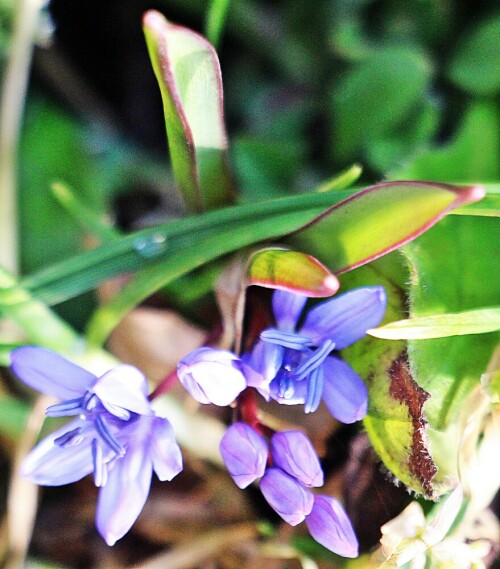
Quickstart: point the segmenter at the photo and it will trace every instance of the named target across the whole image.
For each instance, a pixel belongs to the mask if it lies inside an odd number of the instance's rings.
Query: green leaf
[[[469,107],[455,136],[449,144],[428,148],[422,151],[404,167],[390,173],[389,178],[396,179],[445,180],[458,183],[496,182],[500,177],[500,162],[497,158],[500,154],[500,112],[495,102],[489,101],[481,101],[473,104]]]
[[[227,143],[223,115],[223,97],[220,67],[215,50],[203,37],[188,29],[171,23],[159,12],[151,10],[144,14],[143,25],[145,37],[153,67],[162,95],[170,154],[175,177],[189,209],[197,211],[219,207],[232,201],[233,192],[227,154]]]
[[[448,69],[448,76],[450,80],[463,89],[477,96],[492,96],[500,90],[500,59],[498,53],[498,47],[500,43],[500,15],[489,19],[477,25],[461,44],[454,56]]]
[[[378,184],[355,194],[323,212],[291,211],[285,216],[284,208],[276,215],[269,215],[270,210],[263,207],[249,209],[245,206],[226,211],[227,216],[223,216],[224,211],[198,217],[198,229],[189,234],[184,230],[176,241],[163,235],[169,255],[166,260],[143,270],[128,283],[117,297],[97,311],[89,324],[88,337],[90,344],[101,344],[126,313],[157,290],[183,274],[224,254],[262,240],[278,237],[312,224],[304,231],[306,240],[312,238],[328,248],[329,267],[339,273],[352,269],[397,248],[426,230],[449,210],[463,203],[481,198],[484,192],[478,187],[458,189],[447,185],[406,182]],[[340,192],[309,195],[311,203],[322,196],[330,196],[334,202]],[[187,221],[177,223],[176,228],[186,227]],[[230,214],[239,210],[240,217]],[[279,208],[280,199],[275,202]]]
[[[467,202],[481,199],[485,192],[479,187],[464,188],[455,194],[456,188],[442,184],[431,184],[423,182],[389,182],[369,187],[327,210],[317,222],[299,235],[300,248],[306,247],[308,252],[328,263],[329,268],[336,273],[345,272],[379,257],[413,239],[425,231],[446,213],[452,209],[461,205],[462,199]]]
[[[486,309],[471,310],[453,314],[443,314],[419,317],[396,321],[377,328],[368,330],[367,333],[378,338],[391,340],[404,339],[418,340],[438,338],[461,335],[478,334],[500,330],[500,308],[484,308]]]
[[[324,297],[333,295],[339,288],[338,280],[331,272],[314,257],[290,250],[273,248],[269,248],[257,252],[250,257],[247,269],[247,285],[257,285],[269,288],[285,290],[310,297]]]
[[[428,60],[422,53],[414,49],[402,47],[388,47],[375,52],[359,63],[334,87],[332,98],[332,110],[335,123],[335,143],[331,149],[338,161],[348,160],[355,157],[361,149],[369,147],[372,142],[385,137],[412,115],[413,108],[423,99],[430,79],[432,70]]]
[[[486,306],[495,306],[500,296],[500,265],[496,260],[500,254],[497,219],[482,217],[460,217],[450,216],[419,239],[405,247],[404,251],[410,263],[412,278],[410,290],[410,317],[419,317],[478,309]],[[414,378],[431,396],[425,407],[427,419],[432,427],[443,430],[454,420],[468,394],[478,383],[491,357],[493,349],[498,341],[498,333],[480,335],[457,336],[426,341],[409,341],[410,364]]]
[[[206,19],[206,38],[216,49],[219,44],[223,31],[225,25],[230,4],[230,0],[211,0],[208,9]]]
[[[42,302],[35,298],[25,289],[18,285],[16,278],[0,267],[0,315],[8,318],[17,324],[28,337],[30,341],[56,350],[65,353],[81,351],[82,341],[72,328],[56,315]]]

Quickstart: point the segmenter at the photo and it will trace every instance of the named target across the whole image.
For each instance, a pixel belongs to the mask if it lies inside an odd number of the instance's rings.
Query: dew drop
[[[134,243],[134,249],[140,256],[148,259],[153,258],[161,254],[166,249],[167,241],[166,236],[160,233],[156,233],[149,236],[138,238]]]

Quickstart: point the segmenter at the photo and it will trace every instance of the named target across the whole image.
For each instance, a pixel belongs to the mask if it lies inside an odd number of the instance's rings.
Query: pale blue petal
[[[19,379],[32,388],[42,393],[53,396],[61,400],[73,399],[83,396],[96,380],[96,376],[67,360],[53,351],[38,347],[27,346],[13,350],[11,354],[12,370]]]
[[[306,435],[299,431],[284,431],[275,433],[271,440],[271,451],[274,464],[298,480],[307,487],[319,487],[323,485],[324,479],[323,472],[316,452],[310,441]]]
[[[272,302],[274,315],[278,328],[287,332],[293,332],[296,327],[302,311],[307,300],[307,297],[302,295],[292,293],[286,291],[276,290],[273,295]]]
[[[107,484],[100,489],[96,514],[96,525],[99,532],[109,546],[113,545],[127,533],[136,520],[143,508],[149,493],[152,475],[152,461],[145,448],[135,447],[122,458],[116,459],[111,466]]]
[[[220,445],[220,452],[229,473],[237,485],[242,489],[246,487],[264,474],[266,467],[268,455],[268,446],[265,438],[247,424],[241,422],[237,422],[228,428],[221,440]]]
[[[177,374],[181,383],[189,392],[192,397],[203,404],[211,403],[221,406],[226,406],[233,402],[236,398],[246,387],[246,380],[241,369],[241,361],[233,354],[227,351],[208,348],[202,348],[192,352],[182,359],[178,366]]]
[[[97,380],[92,388],[92,392],[96,394],[109,412],[121,418],[127,419],[116,407],[143,415],[147,415],[151,413],[150,403],[147,397],[148,387],[146,379],[142,373],[135,367],[128,365],[120,365],[110,370]]]
[[[244,363],[257,372],[265,381],[269,382],[275,377],[283,362],[284,348],[276,344],[273,344],[259,340],[255,345],[251,353],[244,356]]]
[[[307,378],[300,381],[297,381],[286,372],[284,372],[279,374],[270,384],[270,397],[281,404],[289,405],[304,404],[307,398],[308,384]]]
[[[341,505],[334,497],[320,495],[314,497],[314,504],[311,513],[306,519],[306,524],[312,537],[319,543],[331,551],[344,557],[355,558],[358,554],[358,543],[350,521],[347,515]]]
[[[303,521],[306,516],[310,513],[313,505],[313,494],[295,479],[290,476],[279,468],[270,468],[266,472],[260,482],[260,489],[266,500],[273,509],[288,523],[293,526]]]
[[[323,396],[323,400],[333,417],[344,423],[352,423],[361,419],[366,415],[368,403],[368,393],[367,388],[363,381],[354,371],[351,367],[341,360],[330,355],[323,364],[324,377]]]
[[[379,325],[384,315],[386,307],[386,295],[383,287],[365,287],[355,289],[346,293],[336,296],[330,300],[315,307],[309,311],[299,333],[311,338],[315,345],[319,345],[327,339],[334,341],[336,350],[343,349],[362,338],[368,329]]]
[[[36,484],[50,486],[57,486],[71,483],[81,479],[93,471],[93,461],[91,448],[92,432],[87,422],[77,419],[59,429],[42,440],[28,455],[23,462],[21,468],[21,474]],[[83,440],[78,444],[70,444],[63,446],[59,446],[53,441],[73,431],[80,432],[81,429]]]
[[[175,435],[172,426],[166,418],[154,417],[152,423],[151,437],[149,443],[149,451],[151,455],[154,470],[160,481],[171,480],[181,471],[183,467],[181,451],[175,439]]]

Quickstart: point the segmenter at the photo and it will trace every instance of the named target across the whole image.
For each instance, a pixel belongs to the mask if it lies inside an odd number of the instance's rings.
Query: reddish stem
[[[168,375],[159,383],[155,389],[149,396],[149,400],[152,400],[161,395],[167,392],[178,382],[178,378],[176,370],[174,370]]]

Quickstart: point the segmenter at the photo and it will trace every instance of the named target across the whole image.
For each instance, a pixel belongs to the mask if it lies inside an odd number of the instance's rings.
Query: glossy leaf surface
[[[203,37],[186,28],[172,24],[159,12],[151,10],[144,15],[143,24],[147,44],[154,71],[159,84],[163,102],[169,148],[174,174],[189,210],[198,211],[219,207],[231,201],[232,187],[227,155],[227,143],[223,115],[223,95],[219,62],[214,49]]]

